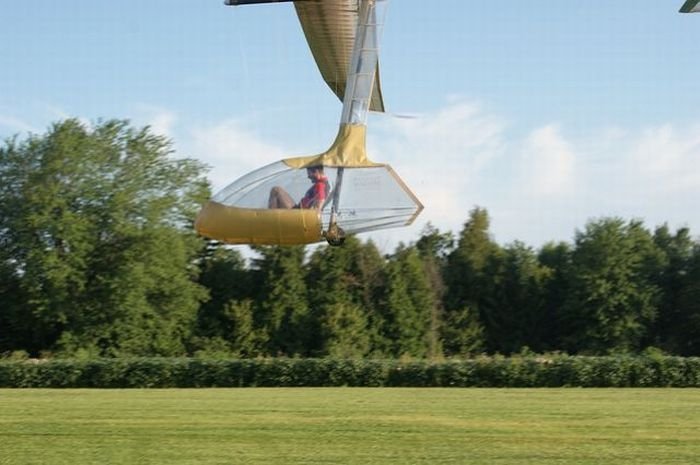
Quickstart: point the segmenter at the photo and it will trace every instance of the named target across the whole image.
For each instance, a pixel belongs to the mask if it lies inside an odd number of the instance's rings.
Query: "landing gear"
[[[327,241],[329,245],[334,246],[341,246],[345,241],[346,236],[344,230],[337,225],[338,224],[334,222],[329,225],[328,230],[323,232],[323,235]]]

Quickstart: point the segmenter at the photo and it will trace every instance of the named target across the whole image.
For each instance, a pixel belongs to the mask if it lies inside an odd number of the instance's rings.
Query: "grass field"
[[[16,465],[149,464],[403,464],[700,464],[700,389],[470,389],[258,388],[252,389],[152,390],[0,390],[0,464]]]

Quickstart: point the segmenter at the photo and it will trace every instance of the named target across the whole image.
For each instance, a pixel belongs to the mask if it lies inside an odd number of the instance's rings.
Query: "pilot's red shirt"
[[[300,202],[299,207],[307,209],[315,206],[322,207],[324,202],[328,195],[330,188],[327,176],[323,176],[314,181],[313,185],[309,188]]]

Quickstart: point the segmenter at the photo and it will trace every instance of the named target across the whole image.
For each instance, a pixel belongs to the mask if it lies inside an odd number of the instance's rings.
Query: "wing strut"
[[[361,0],[355,40],[349,72],[348,72],[340,124],[349,125],[366,126],[367,115],[370,107],[378,62],[379,48],[379,40],[382,24],[378,18],[383,18],[383,10],[378,15],[377,8],[377,3],[385,4],[387,0]],[[336,184],[333,194],[330,221],[326,237],[327,241],[333,245],[340,243],[344,240],[344,232],[337,226],[337,217],[339,209],[340,194],[345,169],[341,167],[337,170]]]

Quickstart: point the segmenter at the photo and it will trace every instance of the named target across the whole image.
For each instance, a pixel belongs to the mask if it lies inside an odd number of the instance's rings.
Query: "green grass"
[[[0,390],[0,464],[16,465],[203,464],[490,464],[700,464],[700,389],[477,389],[259,388],[251,389],[153,390]]]

